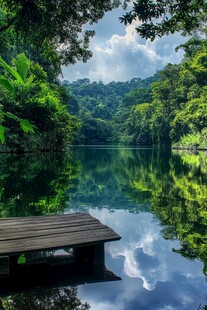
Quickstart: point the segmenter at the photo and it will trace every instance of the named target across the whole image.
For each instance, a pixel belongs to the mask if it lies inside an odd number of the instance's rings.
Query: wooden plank
[[[30,220],[39,221],[47,221],[56,220],[57,218],[65,220],[67,218],[69,219],[67,220],[72,220],[76,218],[84,218],[95,219],[88,213],[74,213],[72,214],[68,214],[54,215],[36,216],[15,217],[0,218],[0,223],[2,222],[9,221],[13,222],[12,221],[16,222],[17,220],[22,222]]]
[[[9,226],[15,225],[19,226],[23,224],[39,224],[56,223],[57,221],[62,223],[67,222],[65,223],[70,223],[86,221],[98,221],[98,220],[92,217],[87,214],[83,213],[75,216],[73,214],[71,215],[66,215],[46,216],[40,217],[42,216],[32,217],[24,217],[10,218],[0,219],[0,228],[6,226],[11,225]]]
[[[80,214],[56,215],[50,216],[36,217],[12,218],[0,219],[0,255],[4,254],[8,255],[31,251],[59,249],[59,248],[81,246],[89,245],[108,241],[119,240],[120,236],[113,231],[113,230],[88,214],[84,213]]]
[[[97,224],[86,224],[88,225],[70,226],[59,226],[51,227],[49,230],[48,228],[42,229],[38,229],[28,230],[23,228],[16,230],[6,231],[2,234],[0,231],[0,241],[16,240],[24,238],[27,239],[36,237],[40,236],[43,238],[48,235],[52,235],[50,234],[56,235],[64,233],[81,232],[87,231],[98,230],[108,226]]]
[[[57,221],[56,223],[34,223],[34,222],[30,224],[30,223],[22,225],[7,225],[3,227],[0,227],[0,234],[2,234],[9,229],[11,231],[16,231],[29,230],[27,231],[33,230],[37,230],[42,229],[40,230],[47,229],[52,229],[60,227],[77,227],[91,225],[103,225],[97,220],[91,221],[85,220],[83,221],[76,222],[72,223],[62,222]]]
[[[67,233],[60,235],[53,235],[47,236],[43,238],[41,237],[37,237],[33,239],[23,239],[4,241],[0,242],[0,254],[8,254],[6,255],[12,254],[26,252],[30,251],[60,249],[64,247],[68,247],[83,246],[95,244],[102,242],[119,240],[120,236],[115,233],[113,233],[107,229],[103,229],[91,234],[90,232],[85,232],[83,236],[83,232],[78,232],[67,234]]]

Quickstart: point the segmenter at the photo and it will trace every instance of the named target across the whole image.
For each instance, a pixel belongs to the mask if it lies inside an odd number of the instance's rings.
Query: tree
[[[119,0],[90,1],[80,0],[79,1],[65,0],[56,1],[52,0],[1,0],[0,5],[0,42],[3,38],[6,43],[7,41],[6,33],[17,49],[18,53],[27,51],[27,55],[38,61],[38,57],[41,64],[45,69],[44,65],[53,65],[58,64],[58,68],[56,68],[57,74],[60,73],[60,66],[70,64],[80,60],[86,61],[92,55],[88,48],[90,37],[94,36],[94,31],[83,30],[84,24],[93,24],[103,17],[105,12],[111,10],[119,5]]]
[[[183,34],[190,34],[194,30],[200,29],[202,23],[205,23],[206,19],[207,8],[207,4],[205,0],[193,0],[189,1],[183,0],[179,0],[175,1],[171,0],[161,0],[157,1],[149,0],[136,0],[133,4],[132,10],[128,12],[120,18],[121,22],[127,23],[131,24],[133,20],[139,19],[141,21],[141,25],[136,28],[137,31],[142,37],[147,38],[154,40],[156,36],[162,37],[165,34],[173,33],[176,31],[182,31]],[[125,8],[130,0],[125,0]]]
[[[144,103],[136,105],[131,109],[128,119],[126,121],[126,129],[123,136],[122,136],[121,140],[124,144],[139,145],[151,145],[152,143],[152,136],[150,128],[150,124],[153,111],[153,108],[151,104],[147,103]],[[129,136],[131,138],[131,142],[129,138]]]
[[[207,104],[206,87],[204,87],[203,92],[199,98],[194,99],[188,102],[183,110],[179,111],[173,120],[171,124],[171,130],[170,135],[174,142],[177,142],[182,136],[190,134],[196,136],[197,133],[201,133],[203,129],[207,128],[206,127],[207,121]]]
[[[109,123],[109,122],[99,118],[93,118],[91,114],[86,110],[88,109],[83,108],[80,112],[80,116],[82,124],[80,130],[77,132],[75,144],[83,144],[88,145],[93,144],[91,145],[107,144],[109,141],[111,137],[111,127]]]

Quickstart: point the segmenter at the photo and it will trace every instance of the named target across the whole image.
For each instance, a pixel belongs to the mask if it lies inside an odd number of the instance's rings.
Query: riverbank
[[[198,150],[207,151],[207,147],[199,147],[185,146],[172,146],[172,149],[176,149],[187,150]]]
[[[189,151],[194,153],[200,151],[202,151],[207,152],[207,147],[203,147],[187,146],[173,146],[171,147],[173,151],[174,150]]]

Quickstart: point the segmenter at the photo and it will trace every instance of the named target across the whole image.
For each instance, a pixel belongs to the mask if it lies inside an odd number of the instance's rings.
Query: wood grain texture
[[[109,227],[103,224],[98,220],[86,213],[77,213],[75,214],[56,215],[48,216],[22,217],[0,219],[0,255],[12,255],[34,251],[60,249],[64,247],[70,247],[85,246],[110,241],[119,240],[121,237]]]

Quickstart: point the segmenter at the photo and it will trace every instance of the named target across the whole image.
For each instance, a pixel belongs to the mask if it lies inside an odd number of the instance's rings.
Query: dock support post
[[[74,257],[75,261],[81,269],[85,267],[93,273],[95,273],[101,275],[104,273],[105,269],[105,265],[104,248],[104,243],[94,245],[90,246],[86,246],[78,248],[74,248]]]
[[[8,277],[9,275],[9,257],[7,256],[0,256],[0,278],[4,277]]]
[[[95,272],[97,276],[104,276],[105,270],[105,256],[104,247],[104,243],[102,243],[94,246],[94,274]]]

